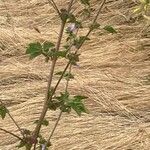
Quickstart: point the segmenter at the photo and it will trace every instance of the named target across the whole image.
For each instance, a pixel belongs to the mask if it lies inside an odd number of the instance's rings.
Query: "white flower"
[[[44,144],[40,145],[42,146],[42,149],[40,150],[46,150],[46,145]]]
[[[73,23],[69,25],[67,29],[67,31],[72,32],[74,32],[76,30],[76,26],[75,23]]]

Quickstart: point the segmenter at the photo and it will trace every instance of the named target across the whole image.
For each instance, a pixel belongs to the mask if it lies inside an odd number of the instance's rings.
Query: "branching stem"
[[[68,62],[61,76],[56,84],[54,89],[50,97],[49,96],[49,90],[50,92],[53,76],[54,71],[56,64],[57,58],[54,58],[52,62],[51,68],[50,71],[49,79],[47,88],[47,92],[46,97],[43,108],[41,115],[39,119],[39,121],[35,129],[33,136],[34,139],[36,140],[39,134],[41,127],[42,122],[45,116],[48,109],[48,104],[52,99],[52,98],[55,93],[57,88],[65,73],[69,66],[70,66],[71,62],[71,61]],[[58,39],[58,41],[56,47],[56,51],[59,51],[60,46],[63,35],[64,30],[66,22],[62,21],[60,32]],[[103,0],[93,21],[94,24],[97,20],[102,8],[103,8],[104,4],[105,4],[106,0]],[[83,40],[78,48],[75,52],[76,55],[78,51],[81,47],[85,41],[86,39],[92,31],[91,28],[86,35],[85,38],[85,40]],[[62,113],[61,111],[54,127],[50,136],[49,138],[50,140],[54,132],[62,114]],[[68,12],[70,12],[72,5],[74,0],[71,0],[68,7]],[[34,145],[34,150],[35,150],[36,146],[36,142]]]
[[[39,134],[41,128],[42,122],[45,116],[48,109],[48,104],[50,100],[51,102],[52,98],[53,97],[49,98],[49,90],[50,92],[53,76],[54,70],[56,65],[57,57],[53,59],[52,62],[50,72],[48,84],[47,88],[46,97],[42,111],[37,125],[33,134],[33,140],[37,141],[36,140]],[[59,51],[61,42],[63,35],[64,30],[66,22],[62,21],[61,26],[61,27],[57,43],[56,48],[56,52]],[[74,0],[71,0],[68,7],[68,14],[70,11]],[[34,145],[34,150],[36,149],[36,143],[37,145],[36,141]]]

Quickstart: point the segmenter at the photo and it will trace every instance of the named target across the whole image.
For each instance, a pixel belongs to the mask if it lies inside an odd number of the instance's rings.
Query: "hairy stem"
[[[49,90],[50,92],[53,76],[54,70],[56,65],[57,57],[56,57],[52,60],[52,64],[51,66],[49,78],[47,88],[46,96],[44,104],[39,120],[37,125],[34,131],[33,135],[33,139],[36,141],[37,138],[39,134],[41,128],[42,122],[45,116],[48,109],[48,104],[50,100],[51,102],[52,98],[49,98]],[[62,21],[61,26],[61,27],[57,43],[56,47],[56,51],[59,51],[61,42],[63,35],[64,30],[66,22]],[[72,6],[74,0],[71,0],[69,5],[68,8],[68,13],[71,9],[71,5]],[[37,144],[35,141],[34,148],[34,149],[36,148],[36,144]]]
[[[41,114],[37,125],[34,132],[34,139],[36,140],[39,134],[40,129],[42,124],[41,124],[45,116],[48,109],[49,97],[49,90],[50,92],[52,82],[53,76],[54,71],[57,59],[55,57],[52,62],[50,71],[48,83],[47,87],[46,98],[44,104],[43,109]],[[57,52],[59,49],[62,37],[64,28],[65,27],[65,23],[63,21],[62,23],[60,33],[56,49]]]
[[[58,86],[60,82],[63,77],[63,76],[70,65],[71,62],[69,61],[64,70],[55,87],[53,91],[53,92],[49,98],[49,92],[51,88],[52,78],[53,80],[53,75],[57,59],[58,58],[54,58],[54,60],[52,62],[49,78],[47,89],[46,99],[45,100],[42,112],[40,117],[39,122],[36,127],[34,133],[33,137],[35,138],[33,139],[37,139],[37,137],[38,137],[41,126],[41,124],[45,116],[48,109],[48,105],[49,101],[51,101],[53,96],[55,93]],[[60,32],[56,48],[56,51],[59,51],[60,46],[62,37],[63,35],[63,33],[66,22],[64,22],[62,21],[61,29]],[[104,4],[105,4],[106,0],[103,0],[103,1],[100,6],[98,10],[98,12],[95,17],[93,21],[94,24],[97,20],[102,8],[103,8]],[[70,11],[74,0],[71,0],[69,5],[68,8],[68,12]],[[81,47],[85,41],[86,40],[83,40],[79,47],[75,52],[75,55]],[[88,37],[89,35],[92,31],[93,30],[89,30],[85,37]],[[58,116],[60,116],[58,121],[60,120],[61,115]],[[56,127],[53,128],[55,128],[53,132],[55,131]],[[35,146],[33,147],[36,147],[36,143]],[[58,124],[57,121],[56,124]],[[52,134],[53,136],[53,133]]]

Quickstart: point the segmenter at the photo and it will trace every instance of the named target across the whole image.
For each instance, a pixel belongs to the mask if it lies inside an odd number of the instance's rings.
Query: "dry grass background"
[[[100,31],[93,33],[90,38],[93,39],[85,45],[82,49],[81,61],[78,67],[73,68],[76,75],[75,80],[71,81],[70,88],[73,94],[77,91],[89,96],[89,98],[86,104],[90,111],[90,115],[84,115],[78,118],[74,112],[70,115],[64,114],[56,131],[52,140],[53,145],[51,150],[150,150],[150,47],[150,43],[148,31],[141,35],[140,31],[143,29],[144,21],[137,17],[133,17],[130,12],[136,3],[130,0],[109,0],[98,21],[103,25],[108,23],[114,25],[119,34],[111,35]],[[25,54],[25,48],[29,42],[46,40],[55,41],[59,27],[59,23],[57,16],[49,5],[46,0],[13,0],[9,1],[5,0],[0,0],[0,99],[8,105],[11,112],[22,128],[26,128],[33,129],[35,125],[32,122],[38,118],[41,111],[48,76],[50,64],[46,64],[42,57],[30,62]],[[0,131],[0,150],[16,150],[15,146],[18,140]],[[45,127],[41,130],[47,134],[51,129],[57,117],[58,112],[48,112],[47,117],[51,122],[48,128]],[[0,120],[0,126],[11,131],[19,134],[10,119],[7,117],[4,121]],[[58,6],[63,7],[68,3],[64,0],[57,0]],[[62,69],[62,62],[58,62],[58,68]],[[34,27],[37,27],[41,33],[35,32]],[[59,89],[63,88],[65,82],[62,82]]]

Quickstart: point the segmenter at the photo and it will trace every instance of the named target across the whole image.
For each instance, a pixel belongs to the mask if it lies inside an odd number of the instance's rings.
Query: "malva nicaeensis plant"
[[[31,60],[41,55],[44,55],[46,63],[51,61],[50,71],[47,88],[46,95],[43,107],[39,119],[34,122],[36,126],[33,132],[27,129],[22,129],[14,119],[4,103],[1,100],[0,109],[0,115],[3,120],[7,114],[11,118],[15,125],[21,133],[22,137],[15,134],[2,128],[0,130],[10,134],[16,138],[21,142],[16,148],[20,148],[24,147],[28,150],[34,149],[34,150],[38,148],[44,150],[48,149],[51,145],[51,138],[53,135],[56,128],[61,117],[63,112],[70,113],[72,109],[80,116],[83,113],[89,113],[84,104],[84,100],[88,97],[81,95],[71,95],[68,88],[70,80],[74,78],[74,76],[71,72],[73,64],[76,66],[79,61],[79,57],[80,55],[79,50],[85,42],[85,41],[90,40],[89,36],[91,32],[97,29],[102,29],[100,25],[97,20],[104,5],[107,0],[103,0],[100,4],[93,5],[98,8],[92,15],[92,9],[90,0],[79,0],[80,4],[84,6],[80,16],[77,17],[77,15],[73,13],[73,6],[76,2],[78,5],[77,0],[70,0],[67,8],[59,9],[54,0],[48,0],[49,3],[54,9],[57,13],[60,20],[61,21],[60,30],[57,43],[55,44],[49,41],[45,41],[44,43],[37,42],[31,43],[28,46],[26,52],[30,57]],[[40,130],[42,126],[49,126],[49,121],[45,117],[48,110],[54,111],[60,109],[60,113],[53,129],[49,135],[48,139],[45,139],[43,135],[40,134]],[[63,71],[55,72],[56,68],[57,60],[62,58],[67,60],[67,63]],[[62,79],[66,79],[66,84],[64,90],[60,94],[56,94],[57,89]],[[83,24],[86,19],[88,26],[88,32],[84,35],[80,35],[79,31],[83,28]],[[116,33],[112,26],[107,25],[103,28],[107,31],[111,33]],[[52,82],[56,74],[59,78],[55,86],[52,88]],[[67,37],[66,38],[64,45],[61,45],[63,37]]]

